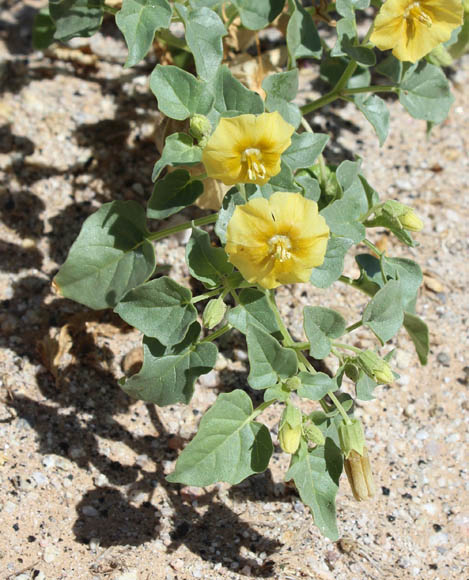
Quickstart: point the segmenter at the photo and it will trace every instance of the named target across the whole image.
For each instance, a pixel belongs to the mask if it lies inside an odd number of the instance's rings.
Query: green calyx
[[[378,383],[383,384],[388,384],[394,382],[394,377],[391,368],[387,362],[379,357],[373,350],[366,350],[356,357],[353,362],[367,374],[367,375]]]
[[[196,114],[191,117],[190,122],[190,133],[198,142],[199,146],[204,147],[206,144],[210,135],[212,128],[211,123],[209,119],[203,115],[199,114]]]
[[[346,458],[348,458],[351,452],[354,451],[361,455],[363,455],[365,445],[365,441],[362,424],[358,419],[351,419],[350,423],[343,422],[338,426],[338,431],[340,446]]]
[[[423,227],[423,222],[418,216],[412,208],[394,200],[389,200],[376,208],[375,213],[375,219],[379,219],[380,217],[384,217],[393,222],[397,222],[401,228],[409,231],[416,232],[420,231]],[[368,225],[373,225],[374,220],[369,220]]]
[[[291,404],[287,404],[281,419],[278,437],[281,448],[287,453],[292,454],[296,452],[300,443],[302,431],[302,415],[300,410]]]
[[[207,304],[203,313],[203,323],[206,328],[212,329],[221,322],[225,314],[226,310],[226,305],[223,300],[222,296],[218,297],[220,298],[210,300]]]

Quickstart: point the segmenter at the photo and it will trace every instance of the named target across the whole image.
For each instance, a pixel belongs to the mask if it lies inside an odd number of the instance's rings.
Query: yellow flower
[[[392,49],[393,56],[402,61],[415,62],[425,56],[435,47],[449,39],[453,30],[463,24],[463,8],[461,0],[386,0],[382,6],[375,20],[373,32],[369,40],[380,49],[385,50]]]
[[[276,192],[269,199],[255,198],[243,205],[236,206],[227,228],[227,242],[225,248],[230,260],[239,270],[246,280],[258,283],[265,288],[271,289],[283,284],[308,281],[313,268],[323,264],[329,233],[329,229],[323,217],[318,215],[317,204],[298,193]]]
[[[230,118],[222,118],[203,151],[202,160],[205,166],[208,176],[219,180],[228,185],[239,183],[254,183],[260,185],[267,183],[269,179],[280,172],[281,155],[290,145],[294,127],[287,123],[277,111],[273,113],[264,113],[258,116],[251,114],[246,114]]]

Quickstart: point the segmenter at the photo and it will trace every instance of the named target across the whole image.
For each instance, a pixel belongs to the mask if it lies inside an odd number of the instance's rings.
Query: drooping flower
[[[463,8],[461,0],[386,0],[382,6],[375,20],[373,32],[369,40],[381,50],[392,49],[393,56],[402,61],[409,61],[413,63],[425,56],[435,47],[449,39],[453,30],[463,24]]]
[[[239,183],[254,183],[260,185],[267,183],[269,179],[280,172],[281,155],[290,145],[294,127],[287,123],[277,111],[273,113],[264,113],[260,115],[246,114],[230,118],[222,118],[203,151],[202,157],[208,176],[219,180],[228,185]]]
[[[318,214],[317,204],[313,201],[306,199],[299,193],[277,192],[268,199],[256,198],[236,207],[227,227],[227,242],[225,248],[230,260],[239,270],[246,280],[253,283],[258,283],[265,288],[271,289],[283,284],[308,281],[313,268],[323,264],[329,233],[329,229],[323,217]]]

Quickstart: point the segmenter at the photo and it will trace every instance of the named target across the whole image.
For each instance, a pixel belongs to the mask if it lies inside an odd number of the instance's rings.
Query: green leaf
[[[304,327],[305,333],[310,344],[310,355],[320,360],[326,357],[330,353],[331,347],[330,339],[339,337],[344,334],[346,326],[346,321],[338,312],[324,307],[320,307],[304,306]]]
[[[154,37],[156,31],[162,28],[168,28],[171,22],[172,10],[171,6],[167,0],[123,0],[121,9],[116,15],[116,24],[123,34],[128,47],[128,56],[125,67],[132,67],[145,57],[151,47]]]
[[[271,112],[278,111],[285,120],[296,128],[299,126],[302,116],[298,106],[290,102],[296,97],[298,90],[298,69],[295,68],[285,72],[275,73],[265,77],[262,83],[262,87],[266,93],[266,98],[265,103],[267,110]]]
[[[180,402],[188,404],[192,398],[195,380],[201,375],[207,373],[214,367],[217,356],[217,347],[211,342],[190,345],[187,339],[196,340],[201,328],[198,323],[194,323],[183,342],[179,345],[171,348],[166,348],[155,338],[144,337],[143,345],[144,349],[144,360],[142,368],[139,373],[132,376],[121,386],[124,391],[134,398],[162,406],[174,404]]]
[[[93,35],[101,26],[103,15],[103,0],[49,0],[49,7],[50,15],[55,24],[56,28],[54,36],[54,40],[65,41],[75,37],[88,37]]]
[[[421,119],[434,123],[440,123],[446,118],[454,98],[451,94],[449,84],[445,75],[441,69],[422,60],[410,67],[404,75],[402,81],[399,86],[399,100],[404,107],[414,118]]]
[[[359,174],[360,166],[360,162],[354,162],[346,160],[341,163],[338,167],[336,171],[336,177],[339,184],[341,188],[343,193],[344,193],[349,189],[353,187]]]
[[[286,379],[296,374],[297,368],[297,357],[295,352],[291,349],[282,347],[277,340],[257,325],[248,323],[247,332],[247,338],[248,354],[250,366],[250,372],[248,378],[248,382],[251,387],[255,389],[262,389],[267,388],[275,384],[279,378]]]
[[[300,372],[298,376],[302,383],[298,390],[298,396],[311,400],[318,401],[324,397],[329,391],[335,391],[337,388],[335,381],[325,374],[320,372],[313,374],[306,372]]]
[[[398,331],[402,325],[404,317],[404,313],[402,307],[402,298],[401,285],[400,281],[390,280],[383,288],[379,290],[365,308],[363,315],[363,324],[371,329],[383,344],[392,338]]]
[[[379,289],[383,286],[383,281],[381,272],[380,261],[375,257],[369,254],[360,254],[354,257],[360,269],[360,278],[356,281],[357,285],[362,291],[370,296],[374,296]]]
[[[158,101],[158,108],[162,113],[171,118],[179,120],[184,120],[197,113],[203,115],[207,115],[213,106],[214,98],[207,84],[203,81],[197,79],[191,74],[178,67],[169,65],[157,65],[150,77],[150,87]]]
[[[312,175],[310,171],[306,170],[303,170],[295,174],[295,183],[299,185],[302,188],[304,197],[313,201],[318,201],[321,195],[321,190],[320,185],[317,179]]]
[[[369,401],[374,399],[374,395],[373,392],[377,385],[377,383],[372,379],[362,370],[360,370],[358,380],[356,384],[356,395],[358,399],[365,401]]]
[[[194,144],[192,137],[184,133],[175,133],[170,135],[166,138],[165,145],[161,156],[154,166],[151,180],[156,181],[163,169],[168,165],[172,166],[185,165],[190,166],[201,162],[202,154],[201,148]]]
[[[364,94],[355,96],[355,103],[359,109],[374,128],[379,140],[380,146],[382,146],[386,139],[389,129],[389,122],[390,116],[389,111],[383,99],[382,99],[376,95],[366,95]]]
[[[67,259],[60,269],[54,280],[60,292],[65,298],[69,298],[94,309],[114,307],[124,294],[149,278],[155,269],[155,255],[153,245],[146,239],[147,233],[144,208],[133,201],[115,201],[105,204],[85,221],[78,237],[70,249]]]
[[[55,24],[50,15],[48,6],[40,10],[36,15],[34,21],[32,35],[32,42],[34,50],[45,50],[54,40],[54,36],[56,29]]]
[[[167,477],[168,482],[202,486],[207,486],[219,481],[236,484],[252,474],[262,472],[267,468],[273,449],[269,432],[265,425],[254,421],[252,403],[248,395],[239,389],[229,393],[220,395],[215,403],[202,418],[198,432],[194,438],[186,447],[178,458],[174,472]]]
[[[378,64],[374,70],[378,73],[391,79],[395,83],[401,82],[402,75],[404,71],[404,67],[403,63],[391,54]]]
[[[259,30],[265,27],[277,17],[281,12],[285,3],[285,0],[257,0],[254,2],[251,0],[233,0],[233,3],[236,7],[238,9],[242,25],[246,28],[252,30]]]
[[[177,11],[184,22],[186,41],[193,54],[198,75],[202,79],[208,81],[214,77],[221,63],[223,56],[223,51],[222,38],[226,33],[225,27],[218,14],[209,8],[205,7],[189,10],[181,4],[177,3],[174,6]]]
[[[336,521],[335,499],[338,489],[338,478],[333,478],[328,470],[325,457],[326,447],[321,446],[309,452],[302,446],[298,456],[292,457],[292,463],[285,477],[286,481],[293,479],[303,502],[310,508],[313,514],[315,524],[324,535],[335,542],[339,537]],[[337,462],[342,461],[337,457]]]
[[[352,240],[356,244],[363,240],[366,235],[365,227],[358,221],[358,217],[362,214],[361,207],[361,203],[357,200],[355,196],[348,196],[335,201],[321,211],[320,213],[325,219],[332,233],[338,235],[342,235]]]
[[[344,268],[344,259],[345,255],[353,244],[353,240],[347,238],[337,237],[333,237],[329,239],[324,261],[322,265],[313,269],[310,279],[312,284],[320,288],[327,288],[341,276]]]
[[[229,190],[225,195],[222,201],[222,206],[218,213],[218,218],[215,227],[215,232],[222,244],[226,244],[227,239],[226,236],[226,229],[235,209],[236,205],[241,205],[245,203],[245,200],[236,187]]]
[[[336,4],[335,8],[340,15],[347,18],[354,18],[354,11],[357,9],[363,10],[367,8],[370,4],[370,0],[336,0]]]
[[[301,168],[307,168],[314,164],[317,158],[322,152],[329,139],[328,135],[317,133],[304,132],[300,134],[295,133],[292,135],[290,147],[286,150],[282,157],[289,166],[294,171]]]
[[[396,280],[400,280],[401,284],[402,300],[403,307],[405,311],[414,312],[416,299],[417,299],[418,290],[423,281],[423,275],[420,266],[412,260],[405,258],[393,258],[385,257],[383,261],[383,265],[386,275],[391,277]]]
[[[273,193],[279,191],[298,192],[301,188],[296,185],[293,173],[287,162],[282,159],[281,164],[281,169],[279,173],[270,179],[269,183],[262,186],[260,188],[263,195],[268,198]]]
[[[186,260],[191,275],[202,282],[207,288],[214,288],[218,286],[222,283],[224,277],[232,273],[234,267],[228,261],[227,254],[223,248],[212,247],[208,233],[198,227],[193,227],[191,237],[186,247]]]
[[[322,79],[328,82],[331,86],[335,86],[345,70],[349,61],[349,57],[330,57],[322,60],[320,67],[320,75]],[[352,76],[348,81],[346,87],[349,88],[357,88],[369,86],[371,79],[370,69],[359,65],[356,69]]]
[[[255,92],[250,90],[234,77],[226,65],[222,65],[211,83],[212,91],[215,96],[215,101],[214,108],[220,113],[228,113],[235,115],[246,113],[257,114],[264,112],[264,103],[260,96]],[[219,121],[216,117],[215,121]]]
[[[354,14],[352,12],[351,16],[339,20],[336,27],[337,31],[337,41],[330,53],[332,57],[338,57],[347,55],[360,64],[364,66],[373,66],[376,62],[376,58],[373,50],[360,45],[357,36],[357,32]]]
[[[296,0],[289,0],[289,5],[293,11],[288,24],[287,29],[286,38],[288,50],[293,67],[297,59],[304,58],[311,58],[320,59],[322,52],[322,47],[320,38],[310,14],[306,12],[301,3]]]
[[[429,349],[429,334],[428,327],[422,319],[415,315],[405,312],[404,317],[404,326],[414,344],[420,362],[423,366],[427,364]]]
[[[177,344],[183,340],[190,325],[197,319],[197,312],[191,301],[192,296],[190,290],[180,285],[170,278],[165,276],[141,285],[127,293],[116,306],[114,310],[122,319],[142,332],[149,337],[157,338],[163,345],[170,345]]]
[[[276,320],[275,315],[270,306],[269,301],[264,293],[256,289],[248,288],[241,291],[239,295],[239,305],[229,311],[228,318],[228,322],[234,327],[244,334],[247,334],[248,326],[257,326],[269,334],[275,334],[279,332],[278,324]]]
[[[203,185],[201,181],[193,179],[187,171],[183,170],[175,170],[156,182],[147,208],[147,216],[151,219],[164,219],[178,212],[195,201],[203,192]]]

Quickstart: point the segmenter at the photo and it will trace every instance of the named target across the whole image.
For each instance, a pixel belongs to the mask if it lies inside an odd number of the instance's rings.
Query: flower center
[[[432,25],[432,19],[428,15],[421,7],[419,1],[415,1],[408,6],[404,12],[404,18],[408,20],[417,20],[421,22],[430,28]]]
[[[255,181],[259,179],[264,179],[266,175],[266,170],[264,165],[262,162],[262,158],[261,151],[256,148],[249,148],[244,150],[241,156],[241,161],[247,163],[247,170],[248,176],[251,181]]]
[[[276,235],[269,239],[268,244],[269,248],[269,252],[277,261],[283,262],[291,258],[291,254],[290,250],[292,246],[290,239],[284,235]]]

